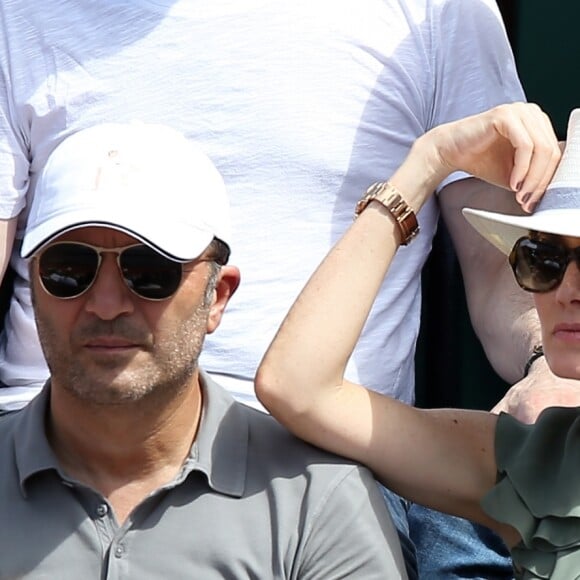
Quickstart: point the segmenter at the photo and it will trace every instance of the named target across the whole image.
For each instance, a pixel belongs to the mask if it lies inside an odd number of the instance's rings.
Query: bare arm
[[[383,482],[400,493],[422,503],[493,525],[479,507],[480,498],[494,483],[496,475],[493,442],[496,417],[485,413],[462,411],[419,411],[344,380],[344,370],[380,285],[400,242],[399,232],[387,211],[374,201],[353,224],[320,265],[294,304],[263,360],[256,377],[256,390],[259,398],[276,417],[298,435],[313,443],[367,464]],[[522,181],[527,190],[536,191],[549,180],[557,161],[545,165],[545,152],[534,154],[534,119],[530,128],[522,127],[520,115],[530,110],[514,106],[502,108],[433,130],[418,140],[403,164],[390,180],[404,195],[411,207],[418,209],[445,176],[459,168],[513,189]],[[495,525],[507,541],[513,541],[514,535]],[[536,172],[537,165],[543,165],[544,171]]]
[[[506,381],[513,383],[522,377],[525,364],[534,347],[541,339],[540,326],[530,293],[521,292],[505,258],[492,244],[483,243],[480,237],[464,218],[461,212],[463,206],[513,214],[532,211],[547,186],[561,154],[561,148],[547,118],[542,119],[543,114],[534,105],[530,105],[537,113],[532,118],[537,121],[535,129],[534,148],[539,160],[536,167],[530,169],[529,180],[516,187],[516,199],[505,190],[473,178],[454,182],[443,189],[439,197],[442,213],[453,241],[462,271],[471,319],[488,357],[495,369]],[[530,121],[526,118],[522,119],[524,126]]]
[[[492,525],[479,508],[479,500],[494,483],[495,475],[493,436],[496,417],[490,414],[462,411],[421,411],[343,380],[343,374],[349,354],[357,339],[375,294],[396,248],[397,231],[382,207],[372,205],[360,217],[321,265],[293,307],[258,371],[255,387],[260,400],[280,420],[300,436],[315,444],[368,465],[378,478],[390,488],[414,501]]]
[[[515,214],[524,214],[512,195],[507,191],[472,178],[452,183],[442,190],[439,197],[442,214],[454,244],[462,272],[471,321],[489,359],[497,373],[508,382],[513,383],[522,377],[525,363],[535,345],[540,342],[540,326],[531,296],[518,287],[505,256],[489,243],[485,243],[475,229],[471,227],[460,211],[464,207],[468,207]]]

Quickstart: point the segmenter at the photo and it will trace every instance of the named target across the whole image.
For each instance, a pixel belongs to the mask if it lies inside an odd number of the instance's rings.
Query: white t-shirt
[[[27,200],[34,192],[35,177],[53,148],[68,135],[95,122],[138,120],[172,125],[200,144],[222,172],[231,196],[234,228],[232,262],[241,268],[242,282],[217,332],[206,339],[201,364],[243,400],[253,400],[252,380],[257,365],[280,322],[309,275],[351,221],[355,202],[372,182],[390,177],[416,138],[431,127],[523,96],[499,13],[493,0],[295,0],[291,2],[279,0],[110,0],[102,3],[83,0],[2,0],[0,12],[0,219],[20,214],[23,227]],[[397,256],[348,367],[348,378],[411,403],[414,397],[413,357],[419,324],[421,270],[429,251],[437,220],[436,200],[429,202],[420,213],[421,235]],[[0,403],[16,405],[31,396],[47,376],[33,323],[26,269],[16,247],[12,262],[20,278],[0,350],[0,380],[21,390],[0,389]]]

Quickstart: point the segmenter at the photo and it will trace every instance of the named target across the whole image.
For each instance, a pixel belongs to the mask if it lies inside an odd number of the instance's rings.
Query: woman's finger
[[[527,172],[520,186],[516,198],[525,211],[531,212],[542,197],[557,167],[561,154],[557,139],[549,119],[537,105],[530,105],[522,115],[522,122],[533,143],[531,157],[524,162],[529,163]],[[518,163],[518,149],[514,156],[514,168]]]

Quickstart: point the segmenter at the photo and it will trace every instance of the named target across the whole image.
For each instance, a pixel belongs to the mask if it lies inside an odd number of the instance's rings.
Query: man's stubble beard
[[[167,400],[186,390],[196,371],[199,357],[205,336],[215,277],[212,272],[202,302],[195,307],[190,317],[175,324],[174,328],[154,344],[150,336],[132,327],[122,316],[112,321],[95,320],[73,335],[70,341],[64,345],[58,340],[59,334],[51,322],[40,316],[33,297],[38,333],[51,375],[52,382],[83,402],[99,406],[114,405],[119,406],[149,399],[153,402]],[[79,339],[85,341],[94,336],[104,336],[108,334],[146,344],[137,354],[147,353],[146,362],[139,364],[132,358],[127,365],[120,367],[117,360],[100,361],[89,368],[83,362],[83,357],[76,357],[70,344],[80,344]],[[115,367],[119,367],[118,373],[114,373]],[[114,377],[120,377],[118,383]]]

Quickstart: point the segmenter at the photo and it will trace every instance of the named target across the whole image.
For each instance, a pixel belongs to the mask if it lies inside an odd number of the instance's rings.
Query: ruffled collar
[[[511,550],[517,578],[526,580],[531,579],[570,580],[580,579],[580,408],[550,408],[543,412],[534,425],[524,425],[505,413],[500,416],[496,431],[496,458],[498,469],[498,483],[482,501],[482,507],[491,517],[516,529],[522,538],[520,543]]]

